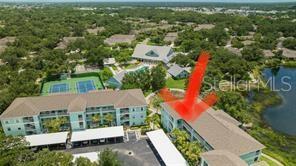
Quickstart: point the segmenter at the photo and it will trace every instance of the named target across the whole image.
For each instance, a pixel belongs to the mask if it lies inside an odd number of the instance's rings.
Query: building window
[[[141,118],[143,118],[143,115],[141,115]]]
[[[78,115],[78,118],[81,119],[82,117],[82,115]]]
[[[254,159],[255,163],[258,159],[258,157],[257,157]]]
[[[83,122],[79,122],[80,129],[81,128],[83,128]]]
[[[20,126],[18,129],[19,130],[21,130]]]
[[[16,120],[16,123],[19,123],[19,120]]]
[[[4,122],[7,124],[10,122],[6,121]]]
[[[142,112],[144,110],[142,106],[141,109]]]
[[[11,128],[9,127],[6,129],[9,131],[11,131]]]
[[[257,150],[256,153],[256,155],[259,155],[260,154],[260,150]]]

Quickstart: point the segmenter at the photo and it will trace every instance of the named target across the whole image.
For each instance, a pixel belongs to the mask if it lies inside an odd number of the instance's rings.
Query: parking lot
[[[123,143],[112,144],[95,146],[92,146],[77,148],[65,150],[73,154],[85,153],[94,152],[98,152],[102,151],[107,148],[109,148],[118,153],[118,157],[124,166],[157,166],[161,165],[158,158],[155,156],[157,156],[152,150],[146,139],[141,139],[140,141],[137,136],[136,132],[130,131],[132,132],[127,132],[128,138],[127,137],[127,142]]]

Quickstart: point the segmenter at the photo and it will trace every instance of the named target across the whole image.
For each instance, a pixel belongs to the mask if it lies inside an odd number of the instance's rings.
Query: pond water
[[[278,91],[278,93],[282,98],[283,101],[281,105],[269,107],[263,112],[263,117],[270,126],[275,130],[291,135],[296,135],[296,68],[288,68],[282,67],[277,70],[265,69],[263,73],[265,79],[269,80],[269,86],[274,90]]]

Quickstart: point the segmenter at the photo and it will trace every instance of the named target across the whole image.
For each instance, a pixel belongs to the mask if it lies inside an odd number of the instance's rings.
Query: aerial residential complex
[[[222,166],[237,165],[243,161],[249,165],[250,165],[259,160],[262,150],[264,146],[241,129],[238,127],[242,124],[221,110],[216,111],[211,108],[205,112],[196,120],[191,122],[183,120],[175,110],[170,107],[168,103],[162,103],[161,106],[162,107],[161,114],[161,119],[163,127],[169,132],[176,128],[184,130],[189,134],[192,141],[198,141],[202,145],[203,149],[208,152],[201,155],[201,165],[204,166],[213,165],[217,165],[217,157],[220,163],[218,165]],[[221,154],[221,150],[222,151],[227,152]]]
[[[98,125],[116,125],[131,126],[144,124],[144,120],[146,117],[147,104],[144,95],[140,89],[135,89],[131,90],[124,90],[120,91],[106,90],[96,91],[83,94],[64,94],[44,96],[32,97],[16,98],[0,117],[3,128],[6,135],[27,135],[38,134],[48,132],[43,123],[47,120],[64,117],[67,122],[61,128],[61,130],[66,130],[71,129],[73,131],[83,130],[98,127]],[[113,116],[113,122],[110,123],[106,121],[105,116],[109,114]],[[99,116],[100,122],[93,121],[93,116]]]

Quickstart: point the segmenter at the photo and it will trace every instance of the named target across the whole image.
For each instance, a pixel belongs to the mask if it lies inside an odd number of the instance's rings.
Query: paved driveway
[[[113,150],[118,152],[118,159],[122,161],[122,165],[127,166],[157,166],[161,165],[159,161],[146,140],[146,139],[135,141],[136,137],[136,135],[135,135],[131,137],[135,137],[135,138],[130,138],[130,133],[129,136],[130,141],[126,143],[110,144],[108,145],[92,146],[80,148],[71,149],[65,150],[73,154],[103,151],[105,148],[109,148]]]

